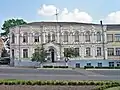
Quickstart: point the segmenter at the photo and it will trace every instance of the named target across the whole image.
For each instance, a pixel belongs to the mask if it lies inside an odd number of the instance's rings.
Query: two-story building
[[[119,49],[116,49],[117,48],[119,48],[119,44],[118,44],[115,42],[109,42],[109,41],[111,38],[111,34],[112,34],[116,35],[118,33],[119,35],[119,29],[110,28],[115,26],[107,25],[103,25],[103,29],[100,24],[83,23],[67,22],[33,22],[25,25],[17,26],[10,29],[10,49],[11,55],[10,53],[11,59],[11,64],[13,64],[16,66],[32,66],[36,65],[36,62],[32,62],[31,59],[32,55],[36,50],[37,46],[39,46],[43,45],[43,46],[48,53],[49,53],[46,59],[47,60],[47,64],[56,64],[63,65],[65,64],[64,55],[64,51],[68,48],[74,48],[77,54],[77,57],[72,58],[68,61],[68,65],[76,67],[74,66],[82,67],[87,65],[98,66],[110,66],[111,64],[118,65],[111,62],[113,62],[117,60],[119,60],[119,55],[117,56],[112,55],[111,57],[113,48],[115,48],[119,54]],[[116,30],[116,34],[113,34],[115,33],[114,30]],[[117,47],[112,45],[118,45]],[[117,52],[114,50],[115,54]],[[114,35],[113,38],[115,37]]]

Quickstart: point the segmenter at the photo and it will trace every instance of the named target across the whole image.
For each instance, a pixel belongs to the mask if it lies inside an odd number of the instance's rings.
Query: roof
[[[107,30],[120,30],[120,24],[110,24],[108,25],[107,26]]]
[[[74,22],[32,22],[27,24],[28,25],[36,25],[49,24],[62,24],[60,25],[65,24],[75,24],[88,25],[101,25],[99,24],[88,23],[84,23]]]

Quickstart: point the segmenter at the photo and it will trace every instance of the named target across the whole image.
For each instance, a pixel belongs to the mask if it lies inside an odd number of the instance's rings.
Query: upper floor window
[[[66,32],[68,31],[64,32],[64,42],[68,42],[68,32]]]
[[[120,34],[115,34],[115,40],[116,42],[120,42]]]
[[[114,48],[109,48],[107,49],[108,55],[109,56],[114,56]]]
[[[26,31],[23,35],[23,42],[26,43],[28,42],[28,33]]]
[[[55,34],[53,32],[52,37],[52,41],[55,41]]]
[[[51,36],[49,32],[48,34],[48,42],[52,41],[51,40]]]
[[[107,41],[109,42],[113,42],[113,34],[107,34]]]
[[[13,60],[15,55],[14,54],[14,49],[12,49],[12,56]]]
[[[28,58],[28,49],[23,49],[23,58]]]
[[[34,42],[39,42],[39,33],[35,33],[34,40]]]
[[[86,42],[90,42],[90,32],[88,32],[90,31],[86,32],[85,37]]]
[[[75,42],[79,42],[79,32],[77,30],[75,33]]]
[[[101,33],[99,32],[97,32],[97,42],[101,41]]]
[[[15,43],[15,36],[13,32],[12,35],[12,43]]]
[[[90,56],[91,55],[90,50],[90,48],[88,46],[86,49],[86,56]]]

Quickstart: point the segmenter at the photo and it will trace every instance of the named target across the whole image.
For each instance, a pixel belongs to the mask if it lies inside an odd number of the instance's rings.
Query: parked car
[[[10,57],[4,57],[0,58],[0,65],[9,65],[10,63]]]

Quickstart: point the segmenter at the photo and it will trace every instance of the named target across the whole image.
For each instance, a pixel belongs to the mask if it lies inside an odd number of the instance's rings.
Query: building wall
[[[12,42],[12,33],[14,33],[15,37],[15,42],[10,44],[11,50],[10,49],[11,53],[13,48],[14,50],[14,61],[12,58],[12,52],[11,55],[11,59],[12,63],[16,63],[16,65],[21,65],[25,64],[21,62],[26,62],[26,64],[24,65],[35,65],[35,63],[33,64],[29,64],[32,63],[30,60],[34,51],[34,50],[37,46],[41,46],[41,44],[44,44],[44,48],[47,50],[49,50],[51,47],[54,48],[55,52],[55,60],[59,62],[60,61],[64,61],[64,56],[63,51],[64,53],[64,48],[71,48],[71,47],[75,48],[79,48],[79,56],[75,58],[72,58],[73,63],[76,63],[73,61],[77,60],[81,60],[79,61],[86,60],[91,60],[102,59],[104,58],[103,51],[103,45],[102,30],[100,25],[84,24],[79,24],[71,23],[73,24],[65,23],[61,23],[61,26],[59,23],[59,25],[55,23],[42,23],[42,26],[40,22],[39,25],[31,24],[33,25],[23,25],[19,27],[18,26],[13,28],[12,27],[10,31],[11,35],[10,38],[10,42]],[[105,30],[107,30],[105,25],[103,28],[104,32],[103,34],[104,36],[105,55],[105,59],[109,59],[111,58],[107,56],[107,47],[112,46],[111,44],[107,42],[107,36],[108,32]],[[55,33],[55,37],[56,37],[54,42],[48,42],[48,32],[52,36],[53,33]],[[28,41],[27,43],[23,43],[23,33],[24,33],[27,32],[28,34]],[[90,42],[86,42],[85,39],[86,41],[85,35],[87,31],[89,31],[91,35],[90,36]],[[34,35],[36,32],[39,33],[39,42],[35,43],[34,40]],[[23,49],[28,49],[28,58],[23,58]],[[79,33],[79,42],[75,42],[75,32],[78,31]],[[64,42],[64,33],[67,32],[68,32],[68,42]],[[97,32],[100,32],[101,34],[101,41],[98,42],[97,39],[97,35],[96,37]],[[90,49],[91,56],[86,56],[86,48],[89,47]],[[101,47],[101,56],[97,56],[97,47]],[[50,38],[52,41],[52,37]],[[27,63],[28,61],[28,64]],[[21,63],[23,64],[20,64]]]

